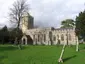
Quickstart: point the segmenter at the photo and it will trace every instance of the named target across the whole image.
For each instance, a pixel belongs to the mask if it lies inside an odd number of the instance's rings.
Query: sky
[[[83,11],[85,8],[85,0],[28,0],[28,2],[30,9],[30,13],[34,18],[34,24],[41,27],[60,27],[61,21],[65,20],[66,19],[74,19],[74,21],[77,15],[78,17],[79,12]],[[9,8],[11,8],[11,7],[14,2],[15,1],[17,0],[0,0],[0,27],[5,26],[3,25],[7,25],[9,28],[12,24],[8,21],[7,16],[8,18]]]

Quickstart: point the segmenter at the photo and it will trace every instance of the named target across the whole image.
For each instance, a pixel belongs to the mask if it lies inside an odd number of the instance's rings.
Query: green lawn
[[[5,45],[0,45],[0,64],[58,64],[58,62],[57,62],[61,52],[62,48],[62,46],[23,46],[22,50],[19,50],[17,46]],[[68,45],[65,49],[64,56],[63,57],[64,63],[62,64],[85,64],[85,50],[84,49],[85,45],[81,45],[79,46],[80,50],[81,51],[77,52],[75,50],[75,46],[71,47],[68,47]]]

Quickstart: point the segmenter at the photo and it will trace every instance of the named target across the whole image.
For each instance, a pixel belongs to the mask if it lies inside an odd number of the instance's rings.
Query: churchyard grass
[[[58,60],[62,49],[62,46],[36,46],[30,45],[26,46],[22,46],[22,49],[21,50],[17,48],[19,47],[15,45],[14,46],[10,45],[0,45],[0,64],[58,64]],[[82,45],[79,45],[80,51],[78,52],[77,53],[75,48],[77,47],[73,46],[69,47],[70,46],[66,46],[65,51],[63,57],[63,59],[64,63],[62,64],[85,64],[85,45],[84,44],[80,44]]]

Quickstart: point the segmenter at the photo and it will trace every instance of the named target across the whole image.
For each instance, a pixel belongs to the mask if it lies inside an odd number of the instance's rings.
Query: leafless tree
[[[9,16],[9,20],[13,23],[15,23],[17,30],[16,32],[18,37],[19,32],[19,29],[21,21],[23,14],[27,12],[28,14],[29,9],[29,5],[28,5],[26,0],[18,0],[14,2],[12,6],[12,8],[10,8]],[[16,40],[18,38],[17,36]],[[19,43],[19,42],[18,41],[18,43]]]

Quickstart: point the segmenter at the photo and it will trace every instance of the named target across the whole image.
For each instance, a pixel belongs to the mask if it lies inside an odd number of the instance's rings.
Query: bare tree
[[[17,29],[16,34],[17,34],[17,38],[14,38],[18,40],[19,28],[20,26],[21,21],[23,14],[27,12],[28,14],[29,8],[26,0],[18,0],[13,3],[12,8],[10,8],[9,18],[12,23],[15,23]],[[16,42],[20,43],[18,41]]]

